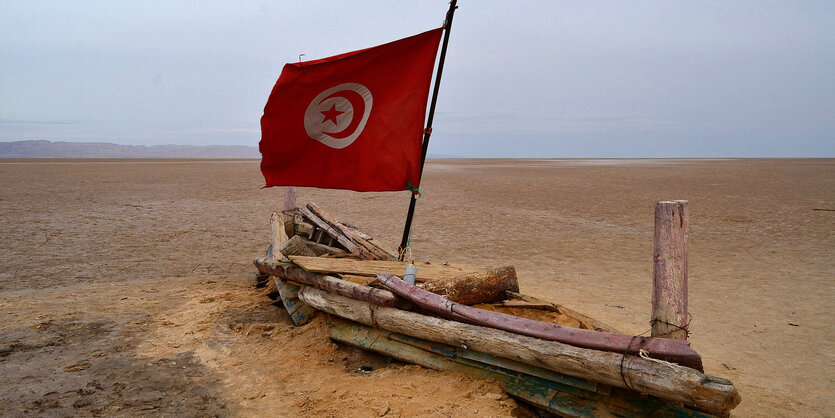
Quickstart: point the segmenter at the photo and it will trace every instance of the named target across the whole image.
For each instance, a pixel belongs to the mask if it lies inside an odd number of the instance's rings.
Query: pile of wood
[[[401,280],[409,263],[398,261],[397,256],[354,227],[337,221],[312,202],[290,214],[272,214],[273,239],[265,257],[254,260],[262,281],[272,276],[283,304],[296,325],[305,325],[318,310],[340,318],[332,320],[331,339],[436,370],[454,370],[497,379],[509,394],[525,402],[564,416],[638,415],[667,416],[724,416],[741,401],[731,381],[703,374],[701,358],[685,340],[623,335],[613,328],[567,308],[519,293],[515,269],[510,266],[495,268],[451,264],[413,263],[417,270],[415,286]]]

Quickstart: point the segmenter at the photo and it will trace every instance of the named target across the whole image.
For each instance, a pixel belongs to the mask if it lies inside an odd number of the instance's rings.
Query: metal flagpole
[[[457,0],[451,0],[444,24],[445,31],[435,81],[426,127],[423,138],[422,149],[420,172],[419,176],[422,177],[432,126],[437,98],[450,34],[454,13],[457,6]],[[412,191],[410,203],[401,243],[398,249],[399,257],[401,261],[405,258],[406,250],[409,244],[409,240],[414,213],[419,191]]]

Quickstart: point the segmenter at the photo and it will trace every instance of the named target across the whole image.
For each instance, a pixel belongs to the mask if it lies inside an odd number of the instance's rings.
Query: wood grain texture
[[[390,341],[404,344],[423,350],[428,354],[413,352],[412,357],[419,360],[433,359],[436,354],[471,369],[462,371],[479,376],[486,373],[500,382],[508,393],[565,416],[609,416],[603,413],[589,415],[585,407],[577,410],[577,406],[591,406],[594,412],[614,412],[622,416],[683,417],[707,417],[708,415],[624,389],[615,389],[604,385],[496,356],[369,327],[343,320],[334,320],[331,330],[331,337],[359,340],[366,343],[362,348],[373,350]],[[435,367],[444,367],[445,363],[436,361],[431,364]],[[390,344],[398,351],[398,344]]]
[[[309,256],[314,257],[318,255],[310,248],[307,243],[308,241],[301,236],[297,235],[293,235],[285,245],[280,251],[284,256],[300,255],[301,256]]]
[[[341,245],[350,252],[359,256],[364,259],[371,259],[372,255],[364,251],[355,243],[339,231],[336,227],[332,226],[305,207],[299,209],[300,213],[312,223],[312,227],[309,236],[311,240],[315,239],[315,233],[316,229],[322,229],[330,236],[334,238]]]
[[[344,225],[323,210],[313,202],[309,202],[306,206],[306,211],[302,213],[313,215],[319,220],[325,223],[328,227],[321,226],[317,221],[317,224],[327,232],[330,236],[342,242],[337,236],[344,237],[354,245],[355,250],[348,249],[353,253],[357,254],[361,259],[386,260],[397,260],[396,255],[371,242],[366,237],[370,238],[365,234],[359,233],[355,228]]]
[[[326,254],[333,255],[345,255],[349,254],[347,251],[341,248],[334,246],[318,243],[306,239],[307,246],[313,251],[316,256],[321,256]],[[333,245],[339,245],[335,240]]]
[[[450,301],[442,297],[406,283],[397,276],[382,273],[377,276],[380,283],[398,295],[408,300],[421,308],[451,319],[508,331],[542,339],[560,342],[591,349],[636,355],[642,350],[648,352],[651,357],[675,363],[703,371],[701,356],[689,346],[688,341],[660,338],[649,338],[574,328],[476,308]]]
[[[272,261],[277,261],[281,258],[280,254],[280,250],[286,245],[289,240],[285,230],[284,219],[283,214],[273,212],[270,219],[271,231],[271,242],[268,251],[267,258]]]
[[[419,338],[443,343],[505,358],[612,386],[630,389],[717,414],[727,412],[738,404],[741,398],[731,382],[723,379],[705,375],[693,369],[670,363],[613,353],[581,348],[552,341],[548,341],[490,328],[456,322],[387,307],[375,307],[366,302],[358,301],[307,286],[298,295],[304,302],[322,311],[367,325]]]
[[[290,316],[295,325],[299,326],[307,324],[312,319],[316,312],[316,310],[303,302],[298,297],[300,287],[296,285],[288,283],[274,277],[276,287],[283,305]]]
[[[684,200],[658,202],[655,207],[655,223],[653,265],[652,324],[651,336],[662,337],[687,340],[688,310],[688,254],[689,202]]]
[[[351,298],[383,306],[404,306],[403,301],[388,290],[369,287],[334,277],[310,272],[298,267],[290,265],[277,265],[267,262],[256,262],[258,269],[281,279],[311,286]]]
[[[515,269],[512,265],[464,275],[453,278],[429,282],[424,284],[423,289],[442,296],[449,300],[466,305],[470,305],[500,301],[507,298],[506,291],[518,292],[519,288]]]
[[[322,273],[350,274],[363,276],[376,277],[377,273],[383,272],[402,276],[408,263],[397,261],[358,260],[343,258],[331,258],[293,256],[289,258],[296,264],[308,271]],[[422,262],[416,262],[418,282],[426,282],[454,278],[461,275],[474,273],[488,269],[484,267],[452,264],[434,264]]]

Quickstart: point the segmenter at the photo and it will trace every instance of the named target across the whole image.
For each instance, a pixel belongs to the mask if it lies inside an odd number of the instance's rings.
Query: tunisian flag
[[[261,168],[267,186],[304,186],[362,191],[387,191],[406,190],[409,183],[415,188],[419,186],[422,137],[430,83],[442,29],[437,29],[379,46],[312,61],[286,64],[268,99],[261,121],[262,136],[259,146],[262,155]]]

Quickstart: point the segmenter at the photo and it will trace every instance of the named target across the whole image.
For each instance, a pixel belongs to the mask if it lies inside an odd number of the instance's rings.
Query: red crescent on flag
[[[347,99],[353,108],[351,123],[344,129],[338,132],[321,132],[336,139],[342,139],[346,138],[355,132],[365,112],[365,103],[361,95],[355,91],[346,89],[330,95],[323,99],[320,103],[328,99],[339,97]]]

